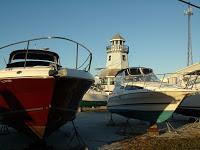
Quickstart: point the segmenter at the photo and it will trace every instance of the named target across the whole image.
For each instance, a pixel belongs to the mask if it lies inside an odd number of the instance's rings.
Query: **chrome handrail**
[[[91,64],[92,58],[92,54],[90,50],[82,44],[71,39],[63,37],[55,36],[49,36],[49,37],[33,38],[34,39],[25,40],[17,42],[10,44],[0,47],[0,50],[8,47],[24,43],[27,43],[27,54],[28,52],[29,47],[30,43],[30,42],[42,40],[47,39],[59,39],[69,41],[76,44],[77,46],[76,57],[76,61],[75,68],[78,69],[79,69],[84,66],[87,61],[89,61],[87,65],[85,66],[84,70],[89,71],[90,71]],[[78,58],[79,46],[83,48],[89,53],[87,58],[82,64],[78,66]],[[25,62],[24,67],[26,67],[26,59],[25,57]]]

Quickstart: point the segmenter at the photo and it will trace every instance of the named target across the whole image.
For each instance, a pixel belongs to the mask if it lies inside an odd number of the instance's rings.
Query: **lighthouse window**
[[[111,56],[109,56],[109,62],[111,60]]]
[[[125,61],[126,59],[125,55],[122,55],[122,60]]]

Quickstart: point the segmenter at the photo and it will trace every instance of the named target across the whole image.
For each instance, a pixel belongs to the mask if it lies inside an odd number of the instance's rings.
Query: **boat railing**
[[[159,78],[160,82],[159,88],[163,87],[164,86],[173,86],[177,87],[184,88],[184,87],[181,80],[179,80],[176,78],[173,77],[176,76],[180,76],[178,77],[183,76],[182,74],[174,73],[165,73],[163,74],[157,74],[155,75]]]
[[[195,85],[199,82],[200,84],[200,79],[199,75],[188,75],[177,73],[167,73],[163,74],[156,74],[138,75],[134,75],[128,76],[124,78],[123,83],[128,83],[132,85],[140,85],[145,88],[149,87],[153,85],[155,88],[155,86],[159,88],[165,87],[167,86],[187,89],[191,89],[196,88]],[[156,78],[157,77],[159,78]]]
[[[129,46],[125,45],[110,45],[106,47],[106,48],[107,53],[109,53],[113,51],[121,51],[127,53],[129,53]]]
[[[200,80],[200,76],[198,74],[194,74],[180,73],[166,73],[165,75],[164,73],[161,84],[160,88],[164,82],[168,84],[175,85],[176,85],[183,88],[187,89],[191,89],[196,88],[195,86],[197,85]]]
[[[28,51],[30,48],[30,46],[31,42],[36,41],[42,40],[55,39],[68,41],[74,43],[76,46],[76,56],[75,54],[76,59],[74,68],[77,69],[81,69],[86,71],[90,71],[91,64],[92,58],[92,54],[90,50],[82,44],[71,39],[70,39],[63,37],[51,36],[49,37],[44,37],[31,39],[18,42],[17,42],[0,47],[0,50],[9,47],[21,44],[26,44],[25,50],[27,50],[24,60],[25,60],[24,65],[25,68],[26,66],[26,64],[28,56]],[[81,50],[83,49],[88,53],[85,59],[80,62],[79,59],[80,48]],[[24,50],[24,47],[23,48]]]
[[[191,89],[194,88],[200,88],[195,86],[199,83],[200,76],[199,78],[199,75],[184,75],[184,76],[183,80],[184,79],[186,83],[185,85],[186,87]]]
[[[95,94],[101,94],[106,95],[106,92],[100,87],[98,87],[94,85],[92,86],[91,87],[88,91],[88,93]]]

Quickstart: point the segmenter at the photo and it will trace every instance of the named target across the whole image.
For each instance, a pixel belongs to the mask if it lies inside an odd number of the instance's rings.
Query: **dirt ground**
[[[151,137],[146,134],[138,136],[133,137],[128,139],[117,142],[111,143],[113,144],[103,146],[100,150],[166,150],[164,149],[173,150],[196,150],[200,149],[200,124],[199,122],[197,123],[193,123],[187,124],[176,130],[171,132],[167,132],[158,136]]]
[[[183,149],[185,150],[190,149],[195,150],[200,149],[200,123],[188,123],[188,117],[180,115],[176,115],[171,119],[169,121],[174,128],[176,132],[166,132],[166,123],[159,124],[159,129],[162,129],[162,134],[158,136],[151,137],[146,134],[146,129],[148,128],[149,124],[143,121],[130,119],[127,124],[127,119],[121,116],[113,114],[114,125],[109,124],[110,119],[110,115],[107,111],[103,112],[81,112],[77,114],[77,118],[74,120],[74,124],[79,134],[78,139],[75,135],[75,131],[71,122],[67,123],[53,133],[46,139],[47,145],[53,147],[53,150],[67,150],[71,149],[73,150],[84,147],[83,149],[94,150],[154,150],[165,149],[169,150],[178,149]],[[8,129],[8,134],[0,134],[0,150],[22,150],[33,142],[26,136],[10,127]],[[0,132],[2,129],[2,125],[0,125]],[[78,141],[82,139],[82,142]]]

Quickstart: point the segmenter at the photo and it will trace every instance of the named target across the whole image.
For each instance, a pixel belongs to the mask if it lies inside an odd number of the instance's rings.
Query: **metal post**
[[[193,15],[192,11],[192,7],[189,5],[188,4],[188,8],[186,12],[185,13],[187,16],[188,14],[188,46],[187,50],[188,48],[187,53],[187,66],[194,64],[193,63],[192,49],[192,45],[191,30],[191,15]]]
[[[26,62],[28,54],[28,50],[30,41],[28,39],[27,44],[27,49],[25,57],[24,69],[26,66]]]
[[[78,43],[77,45],[76,58],[76,70],[78,67]]]

